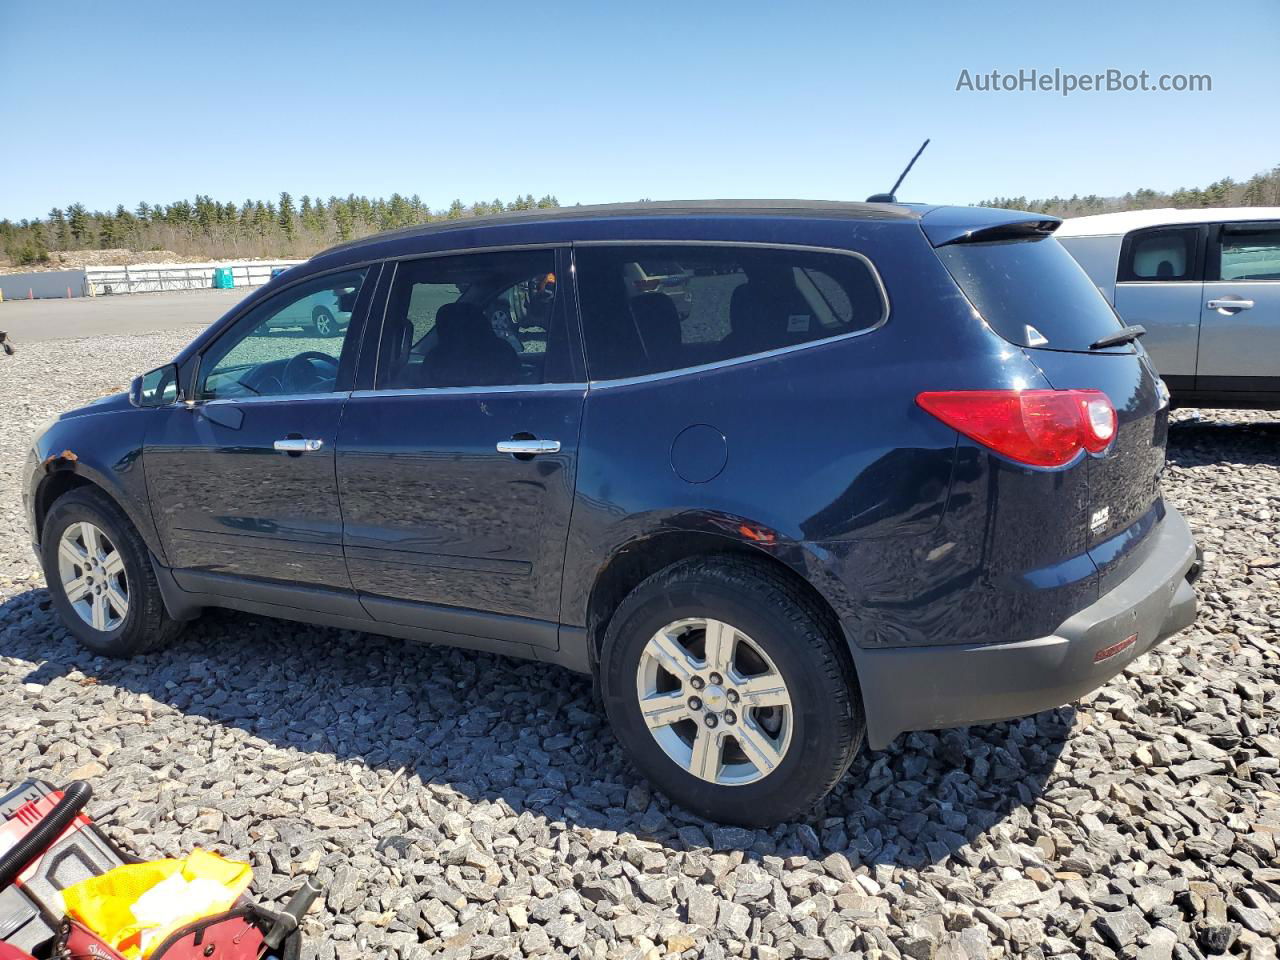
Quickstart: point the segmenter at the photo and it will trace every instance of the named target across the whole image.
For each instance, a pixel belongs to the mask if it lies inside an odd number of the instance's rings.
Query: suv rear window
[[[692,246],[609,246],[575,248],[576,271],[590,377],[596,380],[625,378],[674,370],[761,353],[872,328],[884,320],[888,309],[878,280],[867,262],[854,255],[787,248]]]
[[[935,252],[986,322],[1004,338],[1021,346],[1070,351],[1086,351],[1092,343],[1122,328],[1119,319],[1089,277],[1065,249],[1049,235],[984,242],[959,242],[938,247]]]

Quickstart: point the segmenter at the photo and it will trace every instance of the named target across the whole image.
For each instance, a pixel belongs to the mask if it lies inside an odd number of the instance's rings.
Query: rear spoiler
[[[970,207],[938,207],[924,214],[921,219],[921,227],[930,243],[935,247],[956,243],[995,241],[1049,235],[1063,222],[1057,217],[996,208]]]

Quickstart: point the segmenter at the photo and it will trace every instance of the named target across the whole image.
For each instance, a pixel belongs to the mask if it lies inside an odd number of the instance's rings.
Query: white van
[[[1178,405],[1280,409],[1280,207],[1242,207],[1238,208],[1162,209],[1094,215],[1066,220],[1054,234],[1081,265],[1127,324],[1144,326],[1148,334],[1142,340]]]

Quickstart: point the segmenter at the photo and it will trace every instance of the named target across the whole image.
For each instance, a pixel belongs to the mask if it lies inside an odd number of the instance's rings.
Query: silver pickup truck
[[[1143,340],[1177,405],[1280,409],[1280,207],[1243,207],[1237,208],[1163,209],[1123,212],[1068,219],[1055,233],[1056,238],[1078,261],[1127,324],[1143,326],[1148,331]]]

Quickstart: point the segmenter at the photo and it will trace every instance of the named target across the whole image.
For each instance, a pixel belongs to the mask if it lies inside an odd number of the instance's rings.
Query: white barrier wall
[[[270,279],[273,270],[287,268],[306,261],[299,260],[277,260],[122,266],[93,266],[80,269],[23,273],[0,275],[0,292],[4,300],[34,298],[38,299],[109,295],[191,289],[212,289],[215,268],[231,268],[235,288],[263,285]]]
[[[84,270],[86,293],[93,296],[189,289],[212,289],[215,268],[230,268],[235,287],[251,287],[266,283],[274,270],[285,268],[304,262],[300,260],[216,262],[177,265],[173,264],[141,265],[113,267],[88,267]]]

